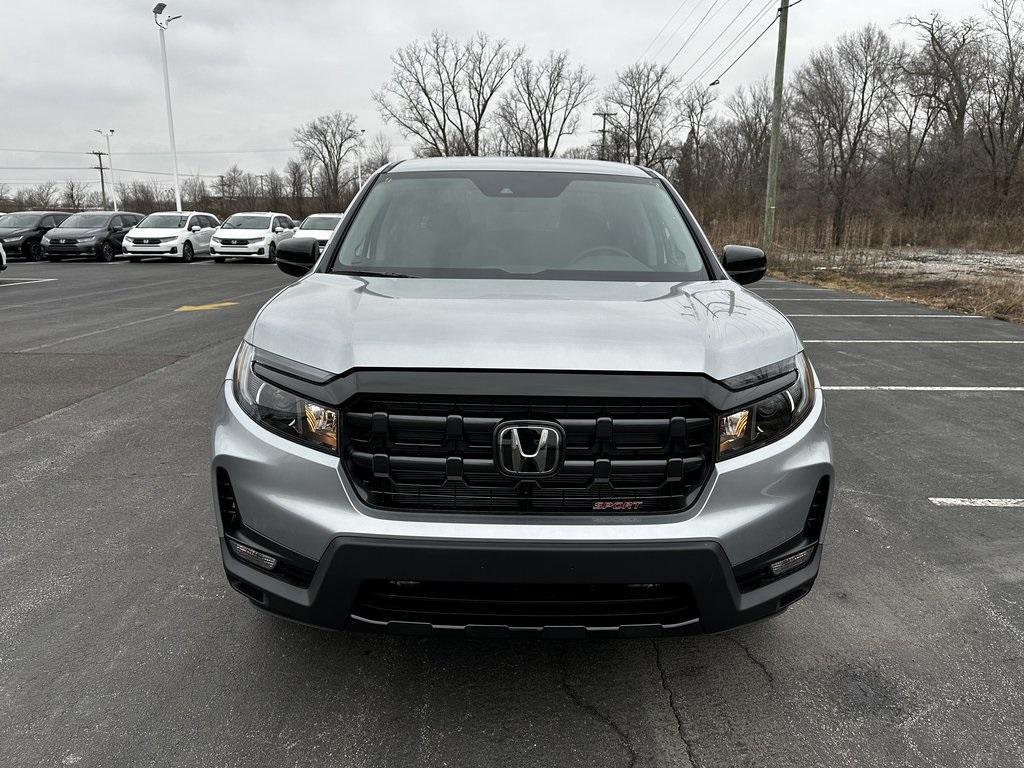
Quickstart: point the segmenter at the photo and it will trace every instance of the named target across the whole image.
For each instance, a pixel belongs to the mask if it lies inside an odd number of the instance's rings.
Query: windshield
[[[79,213],[70,216],[62,222],[59,226],[66,229],[81,228],[98,228],[106,226],[111,218],[110,214],[94,213]]]
[[[152,214],[144,219],[140,224],[136,225],[138,229],[179,229],[185,227],[188,218],[186,215],[172,214]]]
[[[221,226],[224,229],[254,229],[258,230],[270,228],[270,217],[266,216],[260,216],[236,214],[229,217]]]
[[[333,230],[341,220],[340,217],[332,217],[323,216],[319,217],[311,217],[306,219],[302,224],[300,230]]]
[[[25,227],[33,227],[37,225],[41,218],[41,214],[25,213],[13,213],[0,216],[0,227],[6,228]]]
[[[615,175],[509,171],[397,172],[381,176],[359,209],[332,267],[333,272],[387,272],[396,276],[471,277],[513,277],[637,281],[683,281],[710,278],[695,239],[667,190],[654,178]]]

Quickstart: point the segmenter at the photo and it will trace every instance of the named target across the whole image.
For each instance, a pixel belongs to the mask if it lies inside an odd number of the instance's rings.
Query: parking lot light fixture
[[[182,211],[182,205],[178,162],[176,149],[168,71],[165,36],[165,32],[169,24],[175,20],[181,18],[181,15],[168,16],[161,20],[161,16],[166,10],[166,3],[158,3],[153,7],[154,21],[159,30],[161,56],[169,138],[173,162],[174,181],[176,205],[177,211]]]
[[[110,138],[114,133],[114,129],[102,130],[104,129],[94,129],[95,132],[105,137],[106,141],[108,162],[110,167],[111,183],[111,196],[113,203],[113,208],[115,212],[119,211],[113,163],[111,151],[111,145]]]

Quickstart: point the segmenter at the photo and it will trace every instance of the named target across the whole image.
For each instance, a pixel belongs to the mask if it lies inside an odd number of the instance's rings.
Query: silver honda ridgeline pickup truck
[[[758,249],[727,245],[719,259],[680,196],[660,175],[645,168],[589,161],[463,158],[410,160],[386,166],[364,185],[322,255],[313,240],[287,239],[276,252],[279,267],[299,279],[266,303],[248,330],[223,382],[213,436],[212,482],[223,561],[229,584],[263,610],[321,627],[375,628],[405,633],[462,632],[473,635],[632,636],[719,631],[779,613],[808,593],[818,573],[834,484],[831,444],[820,386],[795,331],[782,313],[742,287],[765,274],[765,256]]]

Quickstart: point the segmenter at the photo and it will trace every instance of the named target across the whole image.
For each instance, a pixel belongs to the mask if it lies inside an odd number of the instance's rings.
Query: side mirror
[[[274,233],[279,234],[283,232],[284,228],[280,226],[278,226],[273,229]]]
[[[287,274],[297,277],[303,276],[313,268],[319,256],[319,249],[316,239],[290,238],[278,244],[276,251],[276,258],[278,267]]]
[[[190,229],[190,231],[194,233],[199,232],[201,231],[202,227],[198,225],[193,225]]]
[[[723,251],[722,264],[728,274],[738,283],[743,285],[753,283],[764,277],[767,267],[766,256],[762,250],[755,247],[735,245],[726,245]]]

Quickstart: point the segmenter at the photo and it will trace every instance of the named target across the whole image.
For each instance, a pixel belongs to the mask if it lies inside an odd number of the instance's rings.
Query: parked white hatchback
[[[295,233],[296,238],[315,238],[321,251],[325,248],[344,217],[344,213],[322,213],[311,215],[305,218]]]
[[[212,235],[221,222],[210,213],[191,211],[182,212],[170,211],[151,214],[125,235],[122,246],[123,251],[131,262],[140,262],[143,258],[154,257],[177,259],[190,263],[196,256],[208,254]]]
[[[282,240],[292,237],[296,230],[294,222],[286,214],[271,212],[247,212],[234,214],[228,217],[213,235],[210,250],[215,262],[222,263],[228,258],[232,257],[264,259],[272,263],[276,261],[277,246]]]

